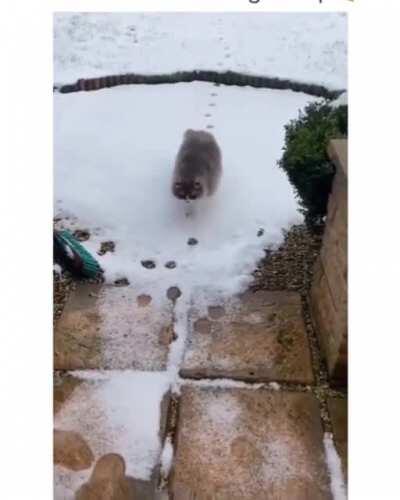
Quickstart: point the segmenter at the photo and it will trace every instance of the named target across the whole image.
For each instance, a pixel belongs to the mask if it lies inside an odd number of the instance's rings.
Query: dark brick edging
[[[144,75],[132,73],[123,74],[84,79],[80,79],[73,84],[66,84],[52,89],[61,93],[67,93],[96,90],[122,85],[133,84],[161,84],[185,82],[202,81],[210,82],[218,84],[242,86],[249,86],[257,88],[264,88],[286,90],[290,90],[328,99],[334,99],[344,92],[344,89],[340,90],[330,90],[321,85],[309,84],[291,80],[272,77],[248,75],[231,71],[223,72],[201,70],[199,71],[193,71],[177,72],[169,74],[164,74]]]

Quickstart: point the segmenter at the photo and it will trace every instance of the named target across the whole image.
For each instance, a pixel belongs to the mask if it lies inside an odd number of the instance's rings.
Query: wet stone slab
[[[259,291],[245,293],[236,301],[221,305],[211,305],[206,315],[201,315],[196,309],[191,313],[186,353],[181,371],[181,376],[195,378],[231,378],[240,380],[277,381],[308,383],[313,383],[311,359],[302,313],[300,295],[294,292],[276,292]]]
[[[160,370],[165,369],[169,344],[172,340],[172,304],[166,297],[162,303],[155,303],[151,296],[143,294],[137,294],[132,286],[121,287],[87,284],[81,284],[72,294],[55,328],[54,339],[54,369],[70,370],[94,368],[117,369]]]
[[[328,399],[328,407],[333,429],[333,433],[334,443],[341,460],[343,474],[347,484],[347,467],[348,459],[347,461],[348,445],[348,416],[347,399],[332,397]]]
[[[159,474],[159,459],[161,451],[161,443],[165,434],[167,411],[169,400],[169,386],[167,374],[163,372],[103,371],[89,371],[78,371],[58,377],[54,387],[54,401],[55,413],[54,420],[55,438],[54,493],[55,500],[75,500],[75,494],[80,491],[79,500],[92,500],[100,497],[96,492],[101,491],[106,486],[96,481],[96,466],[103,462],[101,475],[106,481],[122,480],[113,486],[122,494],[114,498],[154,500]],[[112,478],[116,471],[115,458],[124,465],[124,475],[120,478]],[[63,449],[56,449],[59,441]],[[146,398],[142,395],[146,390]]]
[[[173,500],[202,499],[263,500],[332,500],[324,457],[322,430],[317,400],[310,393],[273,392],[262,389],[254,390],[230,388],[201,388],[185,387],[182,391],[179,416],[176,453],[172,477]]]

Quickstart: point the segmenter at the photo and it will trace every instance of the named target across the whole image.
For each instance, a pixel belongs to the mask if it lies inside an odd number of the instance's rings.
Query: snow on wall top
[[[54,19],[54,79],[57,84],[70,83],[82,78],[130,72],[149,74],[196,70],[236,71],[244,73],[286,78],[325,86],[332,89],[347,88],[347,19],[345,14],[339,13],[225,13],[165,13],[159,14],[117,13],[57,13]]]

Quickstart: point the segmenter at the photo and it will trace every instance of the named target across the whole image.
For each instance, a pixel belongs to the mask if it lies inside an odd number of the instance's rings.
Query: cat
[[[189,129],[185,132],[182,144],[178,152],[173,173],[172,188],[173,195],[177,198],[188,202],[213,195],[216,191],[218,187],[222,173],[222,157],[220,149],[214,137],[211,133],[202,130],[197,131]]]

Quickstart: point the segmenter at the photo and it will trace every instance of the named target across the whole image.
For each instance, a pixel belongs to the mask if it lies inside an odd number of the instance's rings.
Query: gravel
[[[255,279],[251,286],[254,291],[263,289],[272,291],[285,290],[297,291],[301,293],[307,293],[310,287],[315,259],[318,256],[322,240],[322,227],[313,232],[304,225],[295,225],[289,231],[285,232],[285,238],[283,243],[276,251],[266,250],[266,256],[259,264],[253,275]]]
[[[66,302],[69,294],[75,286],[74,282],[71,276],[68,272],[63,272],[60,274],[54,271],[53,272],[53,323],[60,317]]]

